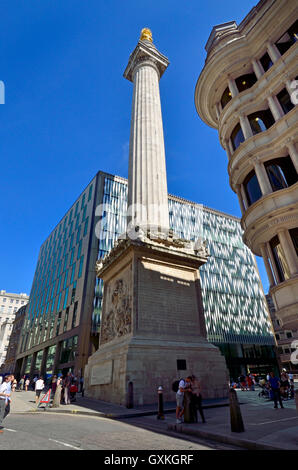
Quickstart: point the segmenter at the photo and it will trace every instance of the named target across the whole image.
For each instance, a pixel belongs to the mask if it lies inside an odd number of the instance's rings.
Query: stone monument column
[[[104,259],[97,262],[96,273],[104,282],[104,288],[99,349],[89,359],[85,371],[85,391],[87,396],[132,407],[138,405],[156,403],[158,386],[163,386],[165,402],[176,400],[172,389],[172,383],[182,376],[196,375],[202,383],[203,398],[226,397],[228,393],[228,379],[225,361],[218,348],[207,341],[199,269],[206,262],[209,255],[205,242],[178,239],[169,228],[168,201],[163,132],[159,90],[159,80],[168,64],[168,60],[158,52],[153,44],[150,30],[145,28],[124,72],[124,77],[134,83],[130,142],[129,181],[129,204],[135,208],[128,216],[129,225],[126,236],[120,238]]]
[[[144,27],[137,47],[131,55],[128,64],[124,73],[124,77],[133,82],[133,93],[129,158],[128,207],[132,209],[127,221],[133,226],[151,227],[164,231],[169,230],[168,197],[166,173],[165,153],[161,106],[159,88],[159,81],[169,63],[168,59],[159,52],[153,44],[151,31]]]

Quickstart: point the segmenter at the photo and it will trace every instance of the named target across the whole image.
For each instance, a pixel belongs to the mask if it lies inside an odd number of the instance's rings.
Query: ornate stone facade
[[[206,45],[207,59],[196,86],[195,101],[198,114],[210,126],[218,129],[220,142],[228,157],[228,171],[232,190],[237,194],[242,213],[242,225],[244,232],[244,241],[255,254],[263,257],[270,284],[270,291],[276,310],[276,315],[285,329],[298,330],[298,193],[297,102],[297,46],[298,23],[297,18],[297,2],[293,0],[261,0],[238,26],[234,21],[214,27]]]

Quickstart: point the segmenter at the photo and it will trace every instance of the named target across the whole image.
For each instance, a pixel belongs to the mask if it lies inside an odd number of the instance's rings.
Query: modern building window
[[[271,127],[274,123],[275,122],[272,114],[270,110],[268,109],[266,110],[261,110],[251,114],[247,116],[253,133],[255,135],[266,130]]]
[[[264,165],[273,191],[275,191],[286,188],[296,183],[298,179],[297,173],[289,155],[285,157],[276,159],[265,162]]]
[[[67,363],[73,361],[75,358],[75,352],[77,348],[78,342],[78,336],[74,336],[74,337],[68,339],[64,341],[63,341],[61,349],[60,357],[60,361],[63,365],[63,363]]]
[[[63,332],[65,332],[67,328],[68,319],[69,313],[69,307],[67,307],[65,315],[63,330]]]
[[[86,194],[85,192],[82,198],[81,205],[81,209],[84,207],[85,203]]]
[[[65,295],[64,300],[63,309],[65,309],[67,304],[68,298],[69,287],[67,287],[65,291]]]
[[[92,196],[92,192],[93,186],[92,184],[89,188],[88,201],[90,201]]]
[[[72,305],[74,303],[76,291],[77,281],[75,281],[73,285],[72,291],[71,294],[71,300],[70,304]]]
[[[262,197],[262,193],[259,185],[258,180],[254,171],[251,171],[247,176],[244,181],[243,184],[244,188],[247,198],[248,204],[251,205]]]
[[[88,228],[88,224],[89,218],[88,216],[87,219],[85,221],[83,236],[86,236]]]
[[[236,84],[239,92],[245,91],[246,90],[250,88],[256,83],[257,79],[254,73],[249,73],[251,74],[246,74],[239,77],[235,79]]]
[[[270,246],[272,250],[275,264],[277,269],[280,280],[280,282],[282,282],[290,278],[290,273],[288,265],[282,248],[279,240],[278,236],[275,236],[274,238],[270,240]]]
[[[72,321],[72,328],[74,328],[75,327],[77,315],[78,302],[77,300],[74,304],[73,314]]]
[[[298,257],[298,228],[292,228],[294,229],[290,229],[289,232],[291,238],[297,255]]]
[[[229,87],[227,87],[224,92],[221,98],[221,102],[222,108],[224,108],[232,98],[232,95],[229,89]]]
[[[82,240],[80,240],[78,247],[77,260],[80,258],[81,254],[82,244]]]
[[[287,30],[279,40],[275,43],[281,55],[282,55],[297,41],[298,37],[298,21],[297,19],[293,25]]]
[[[56,336],[60,335],[59,334],[61,320],[62,312],[59,312],[57,322],[56,332]],[[61,297],[61,294],[60,295]],[[58,309],[58,306],[57,307]]]
[[[79,270],[78,274],[78,278],[80,278],[82,274],[83,265],[84,259],[84,255],[83,255],[80,260]]]
[[[290,111],[296,106],[292,103],[291,98],[287,90],[284,88],[277,94],[277,98],[285,114],[286,114]]]
[[[239,123],[238,123],[233,130],[231,135],[231,139],[232,145],[234,150],[236,150],[241,143],[245,141],[244,135],[243,134],[242,129]]]
[[[267,52],[260,58],[260,62],[265,72],[273,65],[273,62],[268,53]]]
[[[71,284],[73,283],[74,279],[76,264],[75,262],[72,268],[70,283]]]

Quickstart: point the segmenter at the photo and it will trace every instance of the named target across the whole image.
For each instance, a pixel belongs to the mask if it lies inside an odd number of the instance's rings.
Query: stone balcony
[[[277,316],[281,321],[283,329],[296,330],[297,328],[297,321],[298,303],[297,299],[298,285],[298,275],[297,275],[285,281],[270,288],[270,294],[274,300],[277,308]]]
[[[250,206],[244,214],[241,220],[241,225],[244,231],[244,241],[254,253],[261,256],[261,252],[259,247],[261,243],[266,243],[275,235],[279,228],[288,227],[293,227],[298,226],[298,182],[287,188],[267,194]]]
[[[259,156],[261,161],[263,155],[273,157],[274,154],[278,154],[281,148],[286,146],[289,141],[294,141],[297,137],[297,107],[295,107],[276,122],[268,129],[250,137],[240,144],[233,154],[228,164],[228,172],[230,176],[230,185],[235,192],[235,185],[242,182],[241,180],[253,167],[252,158]],[[228,133],[226,137],[227,139],[230,135]]]

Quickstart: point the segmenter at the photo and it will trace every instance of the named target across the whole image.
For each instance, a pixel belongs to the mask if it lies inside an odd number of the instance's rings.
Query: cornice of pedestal
[[[139,40],[138,44],[130,56],[128,64],[124,72],[123,77],[133,82],[133,77],[135,68],[142,62],[149,60],[155,65],[158,70],[160,79],[169,64],[169,61],[166,56],[162,55],[150,41]]]
[[[133,231],[133,238],[126,234],[124,234],[125,238],[117,240],[112,249],[104,258],[97,261],[96,264],[96,276],[100,278],[102,277],[103,273],[131,247],[142,248],[166,256],[175,256],[179,258],[187,259],[191,264],[196,264],[198,267],[206,263],[210,254],[207,247],[206,241],[201,240],[191,241],[178,238],[175,238],[175,234],[171,230],[167,233],[156,230],[149,230],[145,233],[140,227],[137,231]]]

